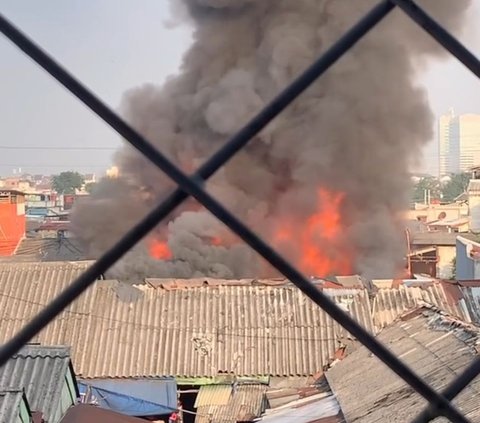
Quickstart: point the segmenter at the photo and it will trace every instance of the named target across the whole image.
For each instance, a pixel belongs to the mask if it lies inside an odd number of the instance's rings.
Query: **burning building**
[[[375,277],[391,276],[401,265],[405,247],[398,212],[404,209],[409,187],[409,168],[432,135],[432,116],[425,92],[415,83],[416,69],[427,58],[443,55],[443,50],[396,10],[356,46],[208,182],[207,189],[307,274],[323,276],[356,272]],[[194,42],[184,58],[180,73],[162,86],[146,85],[125,93],[121,109],[128,122],[185,171],[192,172],[295,77],[336,40],[374,4],[373,0],[342,1],[320,0],[175,0],[174,11],[194,26]],[[275,274],[273,270],[199,205],[191,200],[181,207],[144,242],[126,256],[112,272],[126,276],[190,277],[201,276],[233,278]],[[173,189],[174,185],[144,157],[128,146],[115,156],[120,178],[104,180],[88,200],[75,208],[72,218],[73,228],[91,256],[98,256],[120,238],[122,234]],[[461,28],[470,0],[426,0],[422,4],[448,29],[457,31]]]

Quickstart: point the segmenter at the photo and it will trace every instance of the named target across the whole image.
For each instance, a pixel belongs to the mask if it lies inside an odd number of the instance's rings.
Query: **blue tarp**
[[[79,385],[80,393],[83,395],[89,392],[89,402],[93,402],[102,408],[107,409],[131,416],[149,416],[169,414],[176,410],[177,406],[177,387],[174,379],[146,379],[142,380],[134,379],[97,379],[91,380],[79,381]]]

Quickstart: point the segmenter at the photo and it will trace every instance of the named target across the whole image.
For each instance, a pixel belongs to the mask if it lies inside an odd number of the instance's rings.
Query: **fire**
[[[352,274],[354,255],[350,245],[345,242],[344,234],[344,226],[342,210],[344,204],[345,196],[342,192],[333,192],[322,188],[317,191],[315,208],[312,214],[303,218],[293,215],[278,217],[274,218],[274,226],[273,235],[270,239],[273,245],[277,249],[296,265],[307,276],[321,277]],[[152,257],[159,260],[170,260],[173,256],[168,244],[161,240],[166,238],[166,233],[159,235],[159,239],[150,239],[149,244],[149,252]],[[227,248],[238,243],[238,239],[227,231],[221,232],[200,237],[205,244],[216,247],[221,246]],[[265,268],[265,274],[272,272]]]
[[[273,238],[274,244],[282,249],[292,249],[292,245],[296,246],[294,250],[295,262],[303,272],[310,276],[323,277],[330,275],[346,275],[352,273],[352,255],[349,247],[342,245],[342,215],[341,210],[344,199],[344,193],[334,193],[322,188],[317,191],[316,211],[303,222],[294,223],[291,219],[285,219],[276,231]]]
[[[224,244],[224,243],[221,237],[217,236],[213,236],[215,237],[211,237],[210,240],[211,245],[218,246],[220,246]]]
[[[168,260],[172,258],[172,253],[166,242],[155,239],[152,239],[149,244],[149,252],[151,257],[160,260]]]

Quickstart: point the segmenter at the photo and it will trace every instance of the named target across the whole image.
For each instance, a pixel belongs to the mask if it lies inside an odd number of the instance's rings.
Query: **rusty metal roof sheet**
[[[435,306],[444,311],[468,322],[470,318],[461,305],[452,301],[450,301],[441,283],[433,282],[435,283],[427,283],[422,286],[411,286],[401,285],[396,288],[387,288],[378,290],[373,300],[372,311],[373,318],[376,329],[382,328],[392,323],[402,314],[406,311],[417,307],[425,303]]]
[[[232,394],[232,384],[226,384],[224,385],[210,385],[202,386],[200,389],[195,402],[195,408],[209,406],[227,405],[229,401]]]
[[[350,338],[343,329],[296,288],[289,286],[206,286],[178,289],[155,288],[151,285],[130,286],[114,281],[98,281],[37,336],[33,341],[53,345],[72,345],[72,357],[77,374],[82,378],[149,377],[166,376],[189,377],[214,377],[224,373],[242,376],[308,376],[316,373],[332,360],[335,351]],[[39,269],[23,272],[14,269],[0,277],[0,342],[6,341],[28,321],[68,283],[65,273],[80,271],[66,265],[68,270],[59,271]],[[347,310],[368,330],[373,330],[368,293],[359,289],[355,295],[334,296],[334,300]]]
[[[468,366],[477,355],[479,329],[455,319],[424,308],[418,313],[403,321],[398,321],[381,332],[378,336],[379,340],[389,347],[395,354],[435,389],[440,391]],[[358,423],[374,423],[394,420],[398,422],[411,421],[426,405],[426,401],[415,392],[402,380],[362,346],[327,372],[326,376],[331,387],[339,402],[346,420]],[[480,422],[480,409],[478,405],[478,392],[480,388],[480,378],[476,378],[453,402],[473,422]],[[445,422],[449,420],[439,418],[434,421]]]
[[[198,406],[197,411],[196,423],[235,423],[241,421],[251,421],[258,417],[263,413],[266,404],[265,393],[268,386],[260,384],[245,384],[231,387],[232,394],[226,404],[216,405],[208,405]],[[203,386],[200,390],[213,392],[216,390],[210,386]],[[220,391],[223,397],[225,391]]]

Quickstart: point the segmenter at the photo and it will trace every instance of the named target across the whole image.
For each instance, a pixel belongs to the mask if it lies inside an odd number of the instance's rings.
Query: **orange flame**
[[[224,242],[221,237],[217,236],[213,236],[215,237],[211,237],[210,240],[211,245],[215,246],[219,246],[224,245]]]
[[[304,222],[299,222],[295,227],[291,220],[282,222],[282,226],[274,233],[274,242],[276,246],[299,245],[295,252],[297,258],[296,263],[302,271],[311,276],[322,277],[330,275],[347,275],[352,273],[352,254],[349,247],[343,245],[340,237],[342,233],[342,220],[341,209],[344,198],[344,193],[333,193],[323,188],[318,190],[316,211]]]
[[[153,238],[150,242],[149,247],[149,252],[151,257],[156,259],[159,260],[168,260],[172,258],[172,253],[166,242],[154,239]]]

